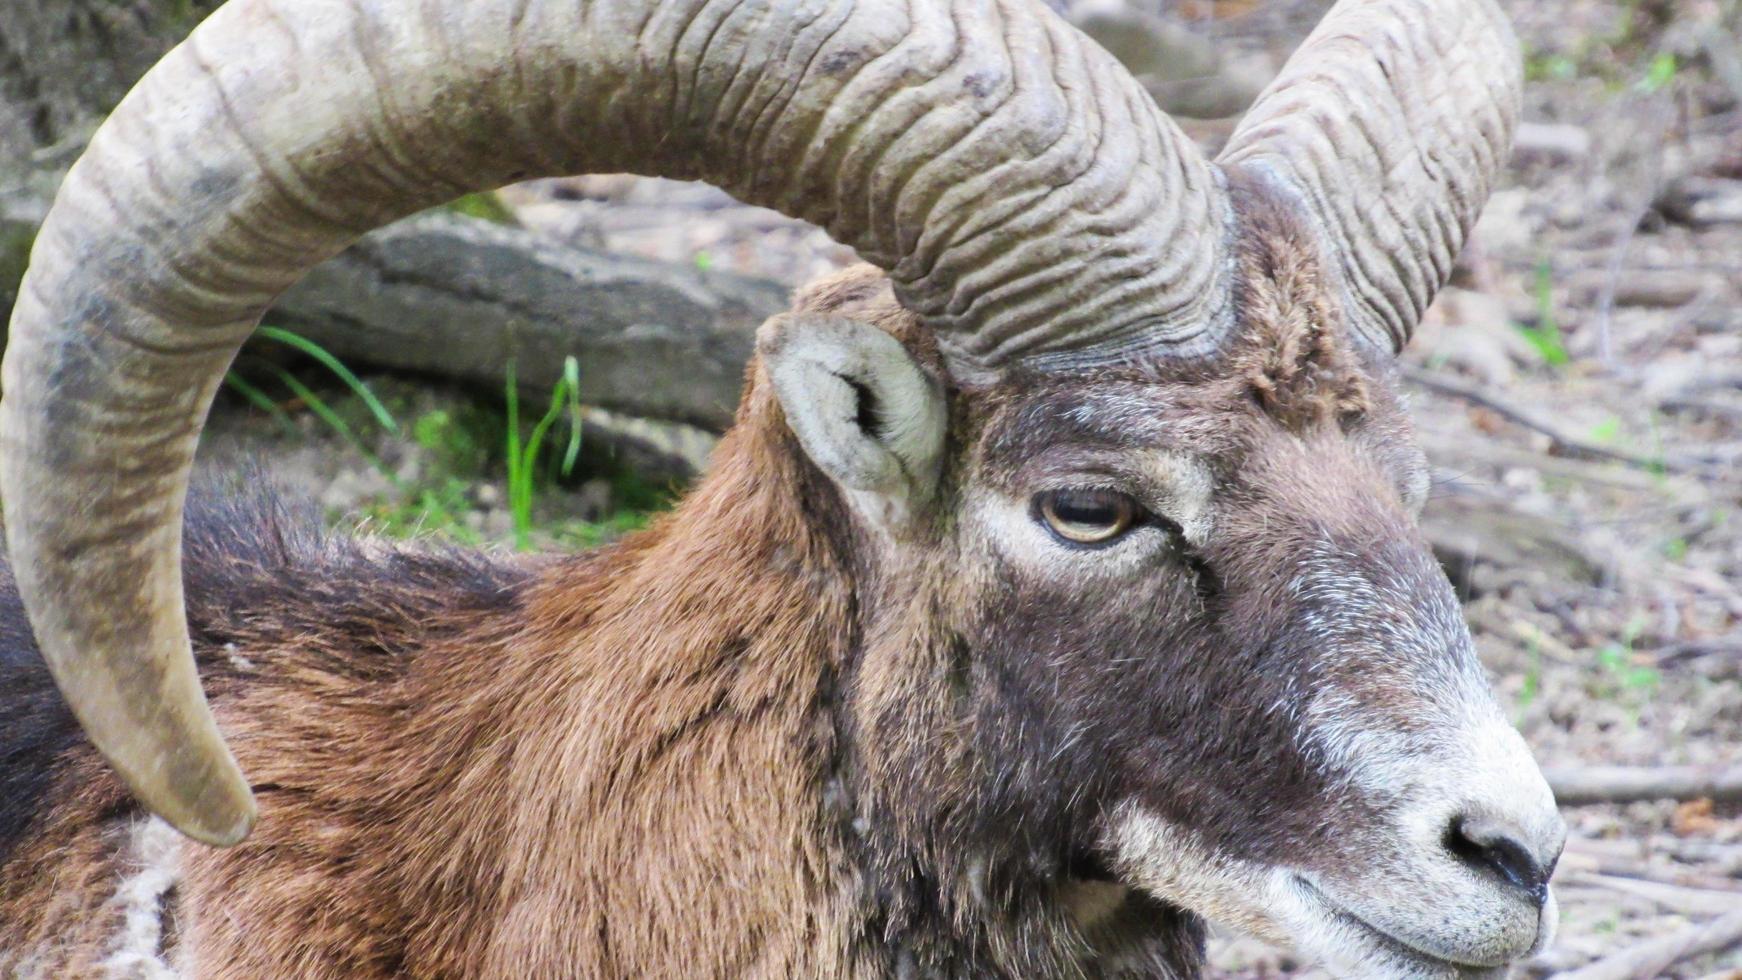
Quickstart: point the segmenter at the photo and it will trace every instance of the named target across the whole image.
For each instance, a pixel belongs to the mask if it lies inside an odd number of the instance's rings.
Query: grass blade
[[[261,335],[293,347],[318,361],[342,381],[365,404],[381,425],[396,435],[401,431],[395,418],[379,400],[368,386],[337,358],[320,345],[291,331],[276,327],[264,325],[257,329]]]
[[[568,382],[560,381],[553,393],[553,399],[546,413],[535,426],[527,441],[525,449],[525,471],[530,472],[535,470],[539,451],[550,428],[563,413],[565,408],[565,392]],[[527,480],[528,507],[530,507],[531,489],[531,481]]]
[[[507,467],[508,496],[516,549],[525,550],[530,544],[530,474],[524,465],[519,420],[519,400],[514,360],[510,359],[506,366],[505,396],[506,400],[506,429],[505,448]],[[521,502],[523,494],[528,501],[524,507]]]
[[[570,428],[569,436],[562,463],[561,472],[564,477],[571,475],[581,446],[582,428],[582,411],[579,396],[579,375],[578,362],[573,355],[565,357],[563,385],[566,385]]]
[[[277,373],[282,382],[318,417],[354,447],[379,472],[396,488],[404,489],[398,476],[374,453],[363,443],[347,423],[317,394],[297,379],[288,371],[278,367]]]
[[[235,372],[230,370],[225,377],[225,383],[258,409],[266,413],[276,421],[288,434],[295,435],[297,430],[288,413],[269,396]]]

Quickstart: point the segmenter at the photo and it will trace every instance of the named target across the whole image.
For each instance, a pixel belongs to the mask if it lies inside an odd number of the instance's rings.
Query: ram
[[[1205,157],[1109,56],[1028,0],[233,0],[153,69],[95,136],[43,226],[12,322],[0,415],[0,481],[11,557],[0,722],[0,970],[28,977],[1198,976],[1208,918],[1290,944],[1348,976],[1492,976],[1547,942],[1555,917],[1547,883],[1565,833],[1529,751],[1494,706],[1449,586],[1414,525],[1426,487],[1391,362],[1444,278],[1505,156],[1519,100],[1516,43],[1492,0],[1342,0],[1212,161]],[[193,448],[222,372],[267,305],[307,268],[371,227],[469,190],[536,175],[601,170],[703,179],[822,226],[871,263],[811,287],[760,331],[740,410],[705,479],[654,528],[592,554],[529,560],[319,538],[275,505],[233,493],[183,509]]]

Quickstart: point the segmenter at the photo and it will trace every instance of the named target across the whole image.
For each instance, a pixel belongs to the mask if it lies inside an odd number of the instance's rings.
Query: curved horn
[[[1432,298],[1451,273],[1453,263],[1508,156],[1522,95],[1521,55],[1510,25],[1493,0],[1343,0],[1307,39],[1247,115],[1216,162],[1255,170],[1279,181],[1298,195],[1326,238],[1326,253],[1341,265],[1352,326],[1364,340],[1392,351],[1402,349]]]
[[[206,706],[190,651],[180,580],[181,510],[193,448],[221,374],[270,301],[312,266],[374,226],[472,190],[536,175],[622,170],[712,181],[742,198],[812,221],[890,272],[902,301],[924,318],[961,371],[991,370],[1015,357],[1044,361],[1100,357],[1129,345],[1205,345],[1228,290],[1221,262],[1224,202],[1212,169],[1113,59],[1035,3],[1001,0],[233,0],[152,70],[107,121],[71,172],[39,234],[13,317],[0,404],[0,488],[16,577],[42,652],[83,727],[144,804],[198,840],[230,844],[248,833],[253,799]]]

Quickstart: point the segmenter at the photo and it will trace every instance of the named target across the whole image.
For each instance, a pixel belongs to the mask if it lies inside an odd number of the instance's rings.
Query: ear
[[[791,428],[813,463],[844,488],[887,498],[891,503],[921,502],[932,496],[938,481],[947,418],[941,386],[893,336],[872,325],[844,317],[814,314],[781,314],[767,320],[758,333],[758,351]]]

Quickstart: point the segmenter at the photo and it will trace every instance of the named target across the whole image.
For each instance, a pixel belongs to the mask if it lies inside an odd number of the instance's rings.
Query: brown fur
[[[206,674],[224,728],[260,794],[261,826],[243,846],[224,851],[191,848],[181,899],[196,920],[180,936],[198,976],[622,976],[657,962],[673,976],[850,973],[849,950],[813,941],[838,932],[844,869],[831,860],[820,792],[832,762],[832,734],[825,722],[829,676],[851,639],[843,629],[851,598],[838,553],[799,522],[805,477],[789,472],[793,455],[753,444],[767,426],[744,425],[721,453],[750,457],[695,493],[683,511],[636,539],[601,554],[539,565],[504,608],[443,610],[441,596],[414,596],[403,581],[334,583],[363,589],[351,617],[324,624],[277,604],[241,616],[208,606],[202,626],[257,668]],[[64,846],[101,855],[91,836],[122,799],[93,759],[84,758],[63,777],[50,824],[6,868],[0,906],[15,911],[0,931],[0,949],[28,949],[50,938],[101,934],[105,926],[81,922],[101,889],[73,898],[39,868]],[[119,869],[95,859],[72,866],[111,883]],[[759,536],[717,533],[742,521],[763,530]],[[241,565],[235,573],[271,578],[281,569]],[[79,972],[84,951],[74,941],[65,968]]]
[[[521,562],[308,540],[274,509],[190,517],[187,591],[202,671],[222,725],[261,802],[255,836],[229,851],[186,845],[167,951],[197,977],[675,976],[1195,976],[1202,932],[1194,916],[1119,888],[1095,922],[1080,921],[1076,897],[1108,874],[1095,848],[1102,805],[1134,794],[1249,851],[1326,842],[1326,812],[1354,812],[1281,730],[1252,733],[1248,715],[1193,716],[1207,696],[1237,707],[1276,692],[1235,669],[1275,647],[1288,602],[1264,585],[1341,512],[1335,533],[1413,539],[1395,489],[1411,464],[1395,405],[1355,365],[1303,238],[1265,232],[1242,252],[1245,331],[1229,371],[1138,365],[1085,378],[1022,376],[954,398],[947,497],[969,486],[1018,487],[1017,473],[1054,445],[1175,445],[1224,461],[1231,492],[1251,501],[1213,550],[1164,567],[1151,590],[1063,595],[960,537],[951,518],[881,551],[796,444],[757,366],[710,474],[673,514],[620,544],[585,556]],[[32,950],[45,976],[91,976],[115,924],[97,913],[127,870],[126,829],[141,817],[90,750],[74,738],[55,751],[26,828],[0,844],[0,969]],[[937,350],[874,272],[855,270],[805,291],[797,305],[875,322],[934,364]],[[1151,722],[1165,765],[1133,782],[1117,731]],[[1228,786],[1203,765],[1223,749],[1241,759],[1274,752],[1274,766]],[[1273,827],[1252,822],[1279,800],[1327,800]],[[1180,651],[1113,672],[1102,659],[1127,649]],[[14,669],[40,700],[53,697],[38,666]],[[1320,456],[1271,453],[1278,440],[1303,437]]]

